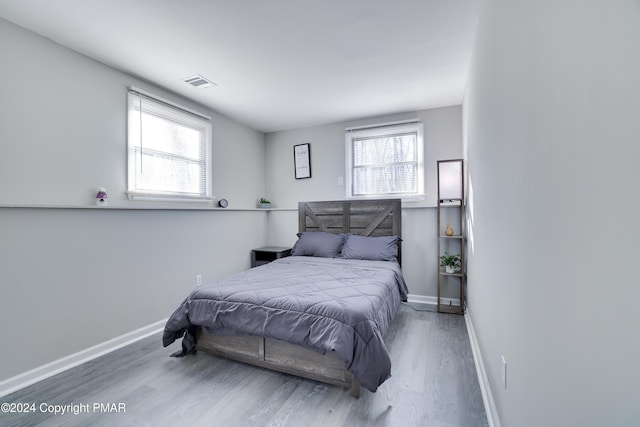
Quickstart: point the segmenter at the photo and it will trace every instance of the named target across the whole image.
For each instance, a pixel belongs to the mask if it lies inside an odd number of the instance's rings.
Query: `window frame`
[[[129,200],[142,200],[176,202],[209,202],[213,200],[212,191],[212,129],[211,118],[203,114],[138,88],[130,86],[127,91],[127,189],[126,194]],[[162,108],[169,108],[177,116],[182,116],[183,122],[195,121],[200,122],[198,126],[204,134],[199,147],[199,151],[204,154],[204,160],[199,161],[204,167],[204,185],[199,194],[193,193],[168,190],[153,190],[136,188],[135,166],[131,162],[140,161],[144,147],[140,148],[140,158],[134,154],[135,148],[140,146],[139,141],[132,141],[132,119],[132,96],[141,98],[157,104]],[[169,153],[169,157],[180,158],[180,154]],[[184,123],[191,129],[196,128]],[[134,114],[140,112],[139,107]]]
[[[424,143],[424,128],[423,123],[417,120],[404,121],[378,124],[367,126],[345,128],[345,155],[346,199],[395,198],[400,198],[404,200],[422,200],[425,196]],[[399,135],[409,133],[416,134],[417,173],[416,191],[409,193],[392,192],[388,193],[353,194],[353,183],[354,169],[353,148],[354,140]]]

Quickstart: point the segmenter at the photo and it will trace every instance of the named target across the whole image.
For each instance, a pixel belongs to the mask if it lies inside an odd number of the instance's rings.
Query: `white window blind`
[[[347,155],[347,197],[413,197],[423,195],[424,180],[423,161],[423,145],[422,124],[418,122],[411,122],[387,125],[380,125],[372,127],[347,129],[345,138]]]
[[[130,199],[211,200],[211,175],[210,166],[211,124],[209,119],[196,113],[131,87],[128,93],[128,194]]]

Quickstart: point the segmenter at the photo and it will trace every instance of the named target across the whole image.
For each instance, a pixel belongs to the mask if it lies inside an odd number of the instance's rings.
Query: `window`
[[[129,88],[128,97],[128,194],[130,199],[150,199],[202,201],[211,199],[211,173],[210,166],[211,124],[209,118],[133,88]]]
[[[401,197],[406,198],[422,196],[424,192],[423,149],[423,127],[421,123],[414,121],[373,126],[362,128],[348,128],[345,135],[347,158],[347,198],[370,197]]]

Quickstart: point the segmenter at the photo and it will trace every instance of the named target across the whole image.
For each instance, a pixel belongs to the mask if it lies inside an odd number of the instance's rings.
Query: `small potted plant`
[[[461,265],[461,261],[460,254],[450,254],[445,251],[445,254],[440,256],[440,266],[445,268],[445,273],[455,273],[460,271]]]
[[[271,202],[268,199],[264,198],[260,198],[258,202],[258,207],[261,208],[271,208],[272,206]]]

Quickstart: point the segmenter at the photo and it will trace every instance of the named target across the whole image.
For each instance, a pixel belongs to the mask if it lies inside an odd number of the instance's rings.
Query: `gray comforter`
[[[165,347],[184,335],[182,346],[184,353],[192,352],[195,344],[194,326],[201,326],[213,334],[246,334],[270,337],[307,347],[320,352],[334,351],[362,386],[373,392],[391,375],[391,365],[383,337],[402,300],[406,301],[407,288],[397,263],[385,261],[370,261],[294,256],[277,260],[269,264],[229,276],[214,283],[196,288],[174,312],[165,325],[163,341]]]

